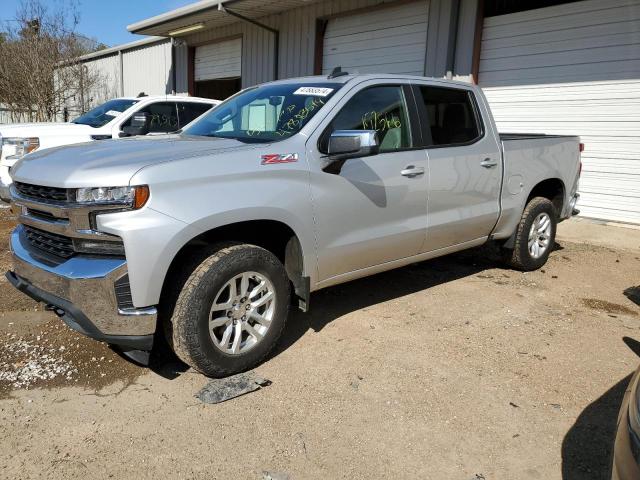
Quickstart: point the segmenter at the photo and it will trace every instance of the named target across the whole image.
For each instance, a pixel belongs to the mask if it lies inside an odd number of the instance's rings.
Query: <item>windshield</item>
[[[246,142],[270,142],[284,140],[299,132],[342,85],[338,83],[306,83],[302,84],[271,84],[247,90],[227,100],[207,114],[190,127],[184,130],[185,134],[192,135],[231,138]]]
[[[91,110],[72,121],[72,123],[88,125],[95,128],[104,126],[114,118],[138,102],[138,100],[124,99],[114,99],[116,100],[111,100]]]

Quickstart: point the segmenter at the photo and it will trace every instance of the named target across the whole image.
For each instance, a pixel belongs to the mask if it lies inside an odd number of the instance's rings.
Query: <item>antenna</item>
[[[345,71],[342,71],[341,66],[336,66],[333,70],[328,76],[327,78],[330,79],[336,78],[342,76],[349,75],[349,73]]]
[[[149,96],[144,92],[140,92],[137,96],[137,98],[138,98]]]

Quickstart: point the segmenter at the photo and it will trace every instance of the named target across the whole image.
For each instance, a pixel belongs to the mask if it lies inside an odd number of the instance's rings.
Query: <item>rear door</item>
[[[485,105],[478,102],[471,88],[459,87],[454,88],[427,82],[417,82],[414,89],[421,116],[422,136],[424,140],[429,162],[428,209],[429,223],[424,251],[431,251],[487,237],[495,225],[500,213],[499,201],[502,171],[502,166],[499,146],[491,127],[483,123],[483,118],[490,118]]]
[[[382,85],[368,82],[357,88],[357,92],[347,95],[329,115],[307,142],[311,172],[311,183],[317,234],[319,269],[319,278],[321,282],[333,277],[402,258],[419,254],[426,232],[427,156],[422,147],[414,101],[409,83],[391,83]],[[353,158],[346,161],[339,172],[322,171],[328,136],[335,130],[377,130],[381,143],[379,154],[361,158]]]

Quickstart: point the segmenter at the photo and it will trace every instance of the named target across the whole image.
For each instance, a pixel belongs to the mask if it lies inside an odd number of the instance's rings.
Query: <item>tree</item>
[[[12,120],[45,121],[53,120],[74,99],[89,97],[89,92],[99,87],[103,81],[99,73],[90,70],[77,59],[82,55],[94,51],[98,46],[97,42],[75,33],[79,17],[74,3],[55,3],[55,9],[39,0],[23,0],[18,9],[15,21],[7,24],[0,43],[0,103],[12,112]],[[84,109],[84,104],[79,107]]]

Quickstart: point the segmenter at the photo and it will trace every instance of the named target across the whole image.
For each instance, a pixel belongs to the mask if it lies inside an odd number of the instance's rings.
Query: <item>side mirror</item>
[[[336,130],[330,135],[328,143],[328,162],[323,169],[325,172],[339,174],[344,162],[348,159],[375,155],[379,153],[380,142],[379,141],[377,131],[373,130]]]
[[[377,131],[373,130],[336,130],[330,135],[328,146],[328,155],[330,159],[341,159],[361,157],[375,155],[379,153],[379,143]]]
[[[138,112],[133,114],[133,117],[131,118],[130,125],[123,128],[124,136],[131,136],[146,135],[150,132],[151,117],[149,113],[145,112]]]

